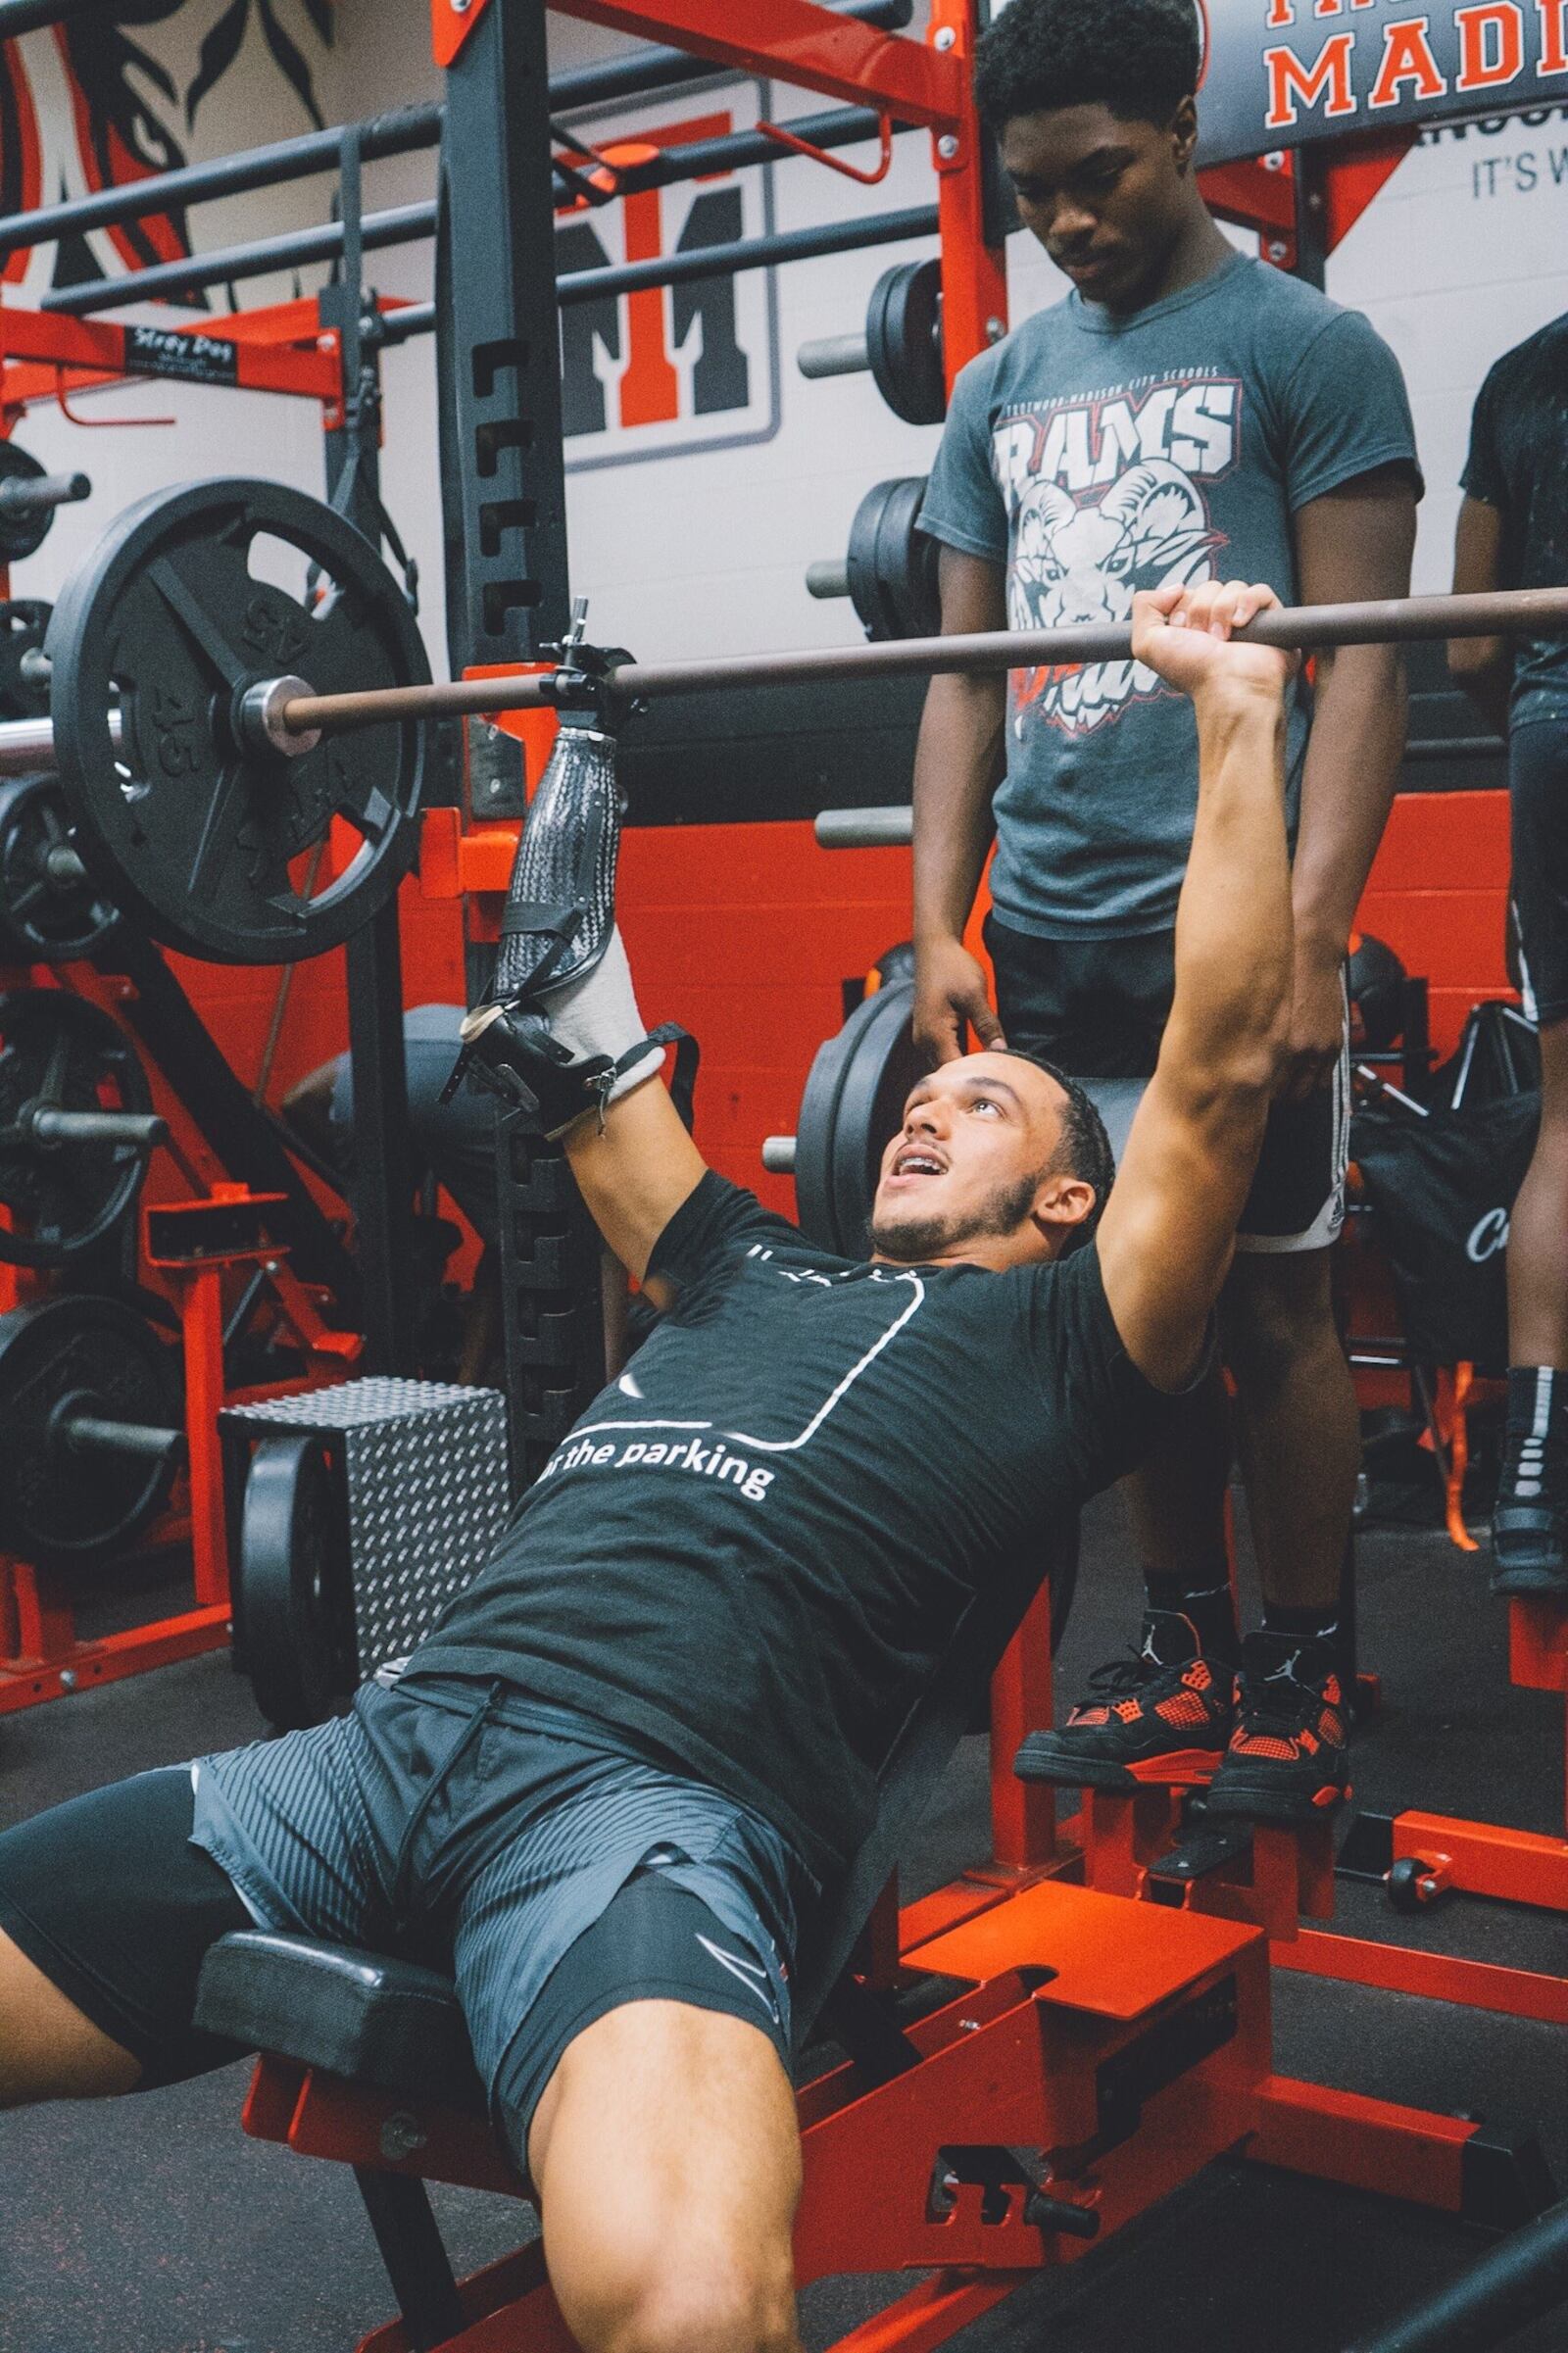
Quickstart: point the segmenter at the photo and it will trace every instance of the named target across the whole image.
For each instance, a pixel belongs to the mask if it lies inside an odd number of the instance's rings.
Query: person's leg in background
[[[1351,1372],[1336,1321],[1331,1286],[1331,1251],[1322,1249],[1297,1253],[1238,1254],[1221,1304],[1222,1349],[1236,1385],[1235,1427],[1266,1616],[1315,1630],[1337,1617],[1344,1561],[1361,1457],[1359,1411]]]
[[[1350,1079],[1347,1052],[1328,1086],[1304,1102],[1276,1103],[1220,1309],[1221,1348],[1234,1381],[1238,1446],[1262,1596],[1262,1624],[1242,1642],[1236,1725],[1208,1799],[1214,1812],[1266,1821],[1303,1822],[1338,1805],[1348,1792],[1348,1659],[1340,1613],[1361,1452],[1358,1399],[1335,1314],[1331,1250],[1343,1225]]]
[[[1151,1459],[1122,1482],[1145,1587],[1145,1610],[1135,1648],[1093,1673],[1088,1692],[1054,1730],[1031,1735],[1019,1771],[1059,1785],[1114,1789],[1207,1778],[1229,1738],[1238,1644],[1226,1534],[1226,1495],[1232,1454],[1228,1398],[1217,1360],[1192,1395],[1181,1401]],[[1153,1071],[1173,988],[1173,941],[1169,934],[1078,943],[1026,939],[991,919],[985,932],[997,985],[998,1010],[1008,1043],[1045,1056],[1090,1085],[1146,1080]]]
[[[1525,1010],[1539,1022],[1543,1110],[1537,1146],[1511,1213],[1507,1257],[1510,1360],[1505,1448],[1493,1528],[1494,1592],[1505,1596],[1568,1593],[1568,732],[1555,723],[1530,722],[1513,727],[1509,750],[1514,893]]]

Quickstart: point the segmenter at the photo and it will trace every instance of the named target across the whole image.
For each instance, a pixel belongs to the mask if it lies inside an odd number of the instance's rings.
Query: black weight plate
[[[295,1730],[322,1721],[353,1688],[352,1603],[345,1502],[318,1437],[290,1434],[266,1438],[257,1446],[247,1475],[241,1518],[239,1622],[243,1635],[242,1658],[259,1709],[271,1725]]]
[[[47,669],[27,658],[41,656],[52,611],[50,604],[35,600],[0,600],[0,717],[11,719],[47,716],[50,706],[50,684]]]
[[[54,776],[38,776],[0,783],[0,960],[52,964],[85,959],[101,946],[118,921],[118,911],[74,859],[64,797]]]
[[[41,546],[55,520],[56,509],[45,508],[30,515],[7,514],[0,510],[0,564],[12,564],[29,557]],[[42,477],[48,469],[10,439],[0,440],[0,482],[15,480],[33,480]]]
[[[151,495],[122,515],[72,578],[48,629],[56,755],[81,856],[113,901],[170,947],[219,962],[289,963],[338,946],[380,907],[414,861],[423,766],[422,728],[395,720],[326,738],[299,759],[237,746],[229,715],[247,685],[293,673],[320,693],[419,683],[429,678],[421,640],[402,591],[368,540],[324,505],[277,484],[232,478]],[[341,817],[359,843],[343,872],[311,856]],[[119,699],[124,741],[117,752],[109,714]]]
[[[67,1398],[79,1413],[164,1429],[177,1429],[182,1418],[175,1353],[134,1310],[116,1299],[66,1294],[0,1315],[0,1544],[24,1560],[49,1566],[79,1565],[108,1558],[128,1547],[165,1501],[172,1475],[172,1461],[105,1449],[82,1453],[68,1447],[51,1416]]]
[[[938,634],[941,624],[938,545],[917,528],[926,489],[926,477],[900,477],[877,484],[862,499],[852,524],[847,564],[850,594],[868,638],[875,642]]]
[[[897,416],[916,426],[943,422],[947,412],[947,391],[941,331],[941,264],[933,260],[894,265],[878,279],[868,305],[866,334],[869,368],[884,400]]]
[[[799,1223],[810,1239],[843,1255],[862,1254],[882,1152],[899,1122],[907,1094],[924,1066],[913,1047],[911,1021],[913,991],[909,981],[900,981],[874,992],[856,1007],[840,1032],[817,1050],[803,1096],[796,1133],[795,1183]]]
[[[74,1111],[118,1110],[144,1113],[152,1108],[148,1082],[130,1039],[105,1011],[64,990],[42,989],[0,994],[0,1260],[35,1267],[54,1267],[101,1240],[131,1207],[145,1172],[147,1147],[111,1143],[41,1145],[28,1135],[24,1115],[33,1104]]]
[[[914,1047],[912,1032],[913,984],[906,982],[884,987],[865,1001],[870,1009],[857,1050],[847,1064],[833,1139],[833,1179],[837,1221],[843,1249],[852,1255],[866,1250],[869,1217],[885,1147],[903,1119],[906,1099],[928,1064]]]

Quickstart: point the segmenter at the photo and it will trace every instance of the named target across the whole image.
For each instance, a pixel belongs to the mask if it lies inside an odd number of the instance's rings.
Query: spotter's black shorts
[[[1043,1055],[1075,1078],[1094,1080],[1145,1081],[1152,1074],[1174,993],[1174,935],[1168,932],[1130,938],[1067,941],[1027,935],[999,922],[993,913],[985,924],[985,943],[993,964],[999,1016],[1009,1045]],[[1348,1164],[1349,1098],[1348,1012],[1344,1045],[1331,1084],[1301,1103],[1276,1103],[1268,1121],[1256,1174],[1237,1231],[1238,1251],[1284,1254],[1323,1249],[1337,1238],[1343,1224]]]
[[[1524,1010],[1544,1027],[1568,1019],[1568,727],[1550,720],[1526,720],[1509,731],[1509,773],[1513,902],[1519,939]]]
[[[184,2079],[244,2055],[191,2025],[202,1959],[219,1936],[256,1923],[452,1968],[494,2120],[523,2171],[532,2112],[568,2042],[600,2017],[634,2000],[670,1999],[739,2017],[762,2031],[789,2066],[791,1894],[772,1865],[777,1842],[728,1798],[571,1735],[578,1720],[446,1680],[417,1691],[366,1686],[351,1716],[222,1757],[149,1773],[71,1801],[0,1835],[0,1929],[103,2032],[141,2062],[143,2089]]]

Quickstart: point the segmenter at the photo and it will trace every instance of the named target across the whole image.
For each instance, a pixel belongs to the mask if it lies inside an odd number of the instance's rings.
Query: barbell
[[[119,517],[70,579],[47,625],[50,716],[0,722],[0,775],[57,771],[76,855],[103,896],[167,945],[214,961],[290,962],[339,945],[384,903],[415,859],[424,766],[423,721],[571,704],[588,685],[575,667],[434,684],[403,589],[365,537],[323,504],[277,484],[229,478],[150,495]],[[1123,621],[654,663],[620,662],[594,690],[622,706],[690,693],[938,673],[983,675],[1040,666],[1131,660],[1131,623]],[[1258,615],[1241,634],[1251,641],[1300,649],[1481,635],[1568,635],[1568,588],[1283,609]],[[353,846],[343,861],[318,855],[335,830]]]
[[[118,518],[72,576],[49,618],[43,647],[50,715],[0,722],[0,777],[57,772],[71,827],[68,845],[104,897],[168,946],[216,962],[291,962],[340,945],[383,904],[415,860],[424,763],[423,732],[410,715],[367,711],[332,739],[278,727],[279,703],[318,688],[383,692],[429,678],[424,649],[402,589],[364,536],[323,504],[278,484],[228,478],[152,494]],[[336,828],[349,849],[341,861],[317,855]]]
[[[627,705],[690,693],[926,674],[981,675],[1057,665],[1132,661],[1131,621],[950,635],[852,646],[614,666],[609,682],[612,698]],[[1568,587],[1279,608],[1259,614],[1236,634],[1239,640],[1299,651],[1511,634],[1568,637]],[[559,706],[562,699],[554,674],[536,671],[456,682],[322,695],[296,693],[290,680],[253,688],[253,710],[267,709],[273,741],[281,750],[312,736],[374,724]]]

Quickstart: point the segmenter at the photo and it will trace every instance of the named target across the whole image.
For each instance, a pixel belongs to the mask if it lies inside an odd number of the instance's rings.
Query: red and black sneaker
[[[1134,1790],[1145,1786],[1187,1787],[1206,1785],[1222,1758],[1234,1716],[1234,1670],[1228,1662],[1199,1654],[1165,1665],[1148,1645],[1141,1651],[1101,1668],[1090,1676],[1090,1696],[1071,1709],[1063,1725],[1028,1735],[1016,1753],[1013,1770],[1020,1779],[1105,1790]]]
[[[1341,1677],[1321,1646],[1293,1642],[1277,1634],[1258,1634],[1244,1640],[1235,1729],[1205,1802],[1209,1816],[1291,1826],[1306,1825],[1338,1807],[1351,1794],[1348,1773],[1348,1719]]]

